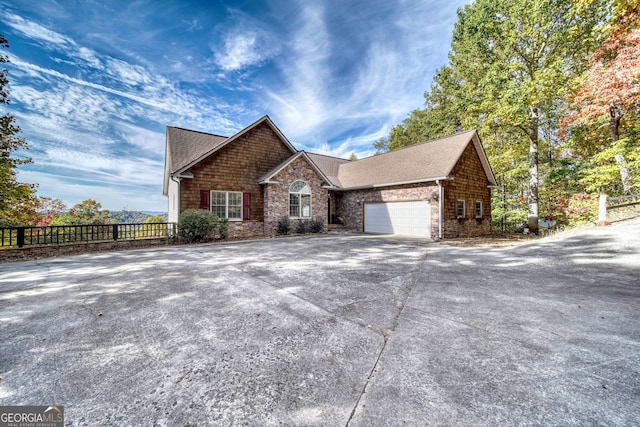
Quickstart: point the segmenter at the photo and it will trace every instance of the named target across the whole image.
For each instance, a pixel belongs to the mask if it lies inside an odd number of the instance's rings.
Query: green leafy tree
[[[538,228],[540,190],[546,180],[540,166],[547,172],[552,171],[560,154],[557,138],[553,138],[566,96],[575,80],[587,67],[589,56],[597,46],[601,37],[594,29],[601,23],[608,8],[601,0],[592,0],[582,5],[571,0],[478,0],[458,10],[458,19],[454,27],[448,64],[437,72],[430,89],[425,95],[425,108],[414,112],[400,125],[393,128],[385,144],[376,144],[376,149],[394,149],[469,129],[478,129],[502,190],[494,195],[496,217],[504,221],[509,217],[520,218],[524,206],[529,228],[536,233]]]
[[[466,111],[462,104],[463,100],[460,84],[453,69],[449,66],[445,66],[436,72],[430,91],[424,93],[425,101],[425,108],[415,110],[400,124],[392,128],[386,144],[377,147],[379,152],[384,149],[393,150],[450,135],[464,129],[463,124]],[[470,128],[477,127],[471,124]]]
[[[557,103],[563,101],[570,85],[586,66],[588,56],[598,42],[594,30],[601,21],[604,11],[601,3],[597,2],[579,8],[572,0],[542,0],[533,2],[522,0],[478,0],[458,11],[458,21],[454,28],[450,61],[463,89],[462,102],[485,133],[497,128],[510,134],[516,144],[528,148],[528,184],[526,191],[528,206],[527,222],[533,233],[538,230],[540,176],[539,171],[539,155],[541,134],[545,126],[552,126],[557,120]]]
[[[144,222],[146,224],[160,223],[164,223],[165,221],[162,216],[156,215],[155,216],[151,216],[147,218]]]
[[[0,115],[0,223],[8,225],[31,225],[37,221],[32,214],[37,203],[35,196],[35,185],[17,182],[17,166],[31,163],[31,158],[19,158],[15,156],[15,151],[28,149],[29,147],[25,139],[19,136],[21,129],[15,122],[15,118],[9,114]],[[8,89],[8,70],[3,68],[0,72],[0,104],[9,104]],[[7,40],[0,34],[0,44],[4,49],[9,47]],[[0,53],[0,64],[8,63],[10,59],[5,55]]]
[[[111,223],[109,211],[107,210],[102,210],[102,205],[98,202],[92,199],[87,199],[75,205],[68,211],[52,219],[51,225],[72,225],[105,224]]]
[[[157,215],[155,216],[149,216],[144,222],[144,226],[143,224],[135,235],[139,238],[151,238],[162,237],[166,236],[168,232],[168,228],[164,220],[161,216]]]

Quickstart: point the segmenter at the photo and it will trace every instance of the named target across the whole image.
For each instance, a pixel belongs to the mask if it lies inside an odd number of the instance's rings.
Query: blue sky
[[[469,1],[457,0],[425,0],[233,1],[93,0],[77,1],[53,0],[0,2],[0,32],[9,41],[10,105],[4,110],[14,115],[32,149],[28,153],[35,163],[20,168],[20,181],[39,184],[38,195],[62,199],[69,206],[92,197],[108,209],[167,211],[162,189],[166,125],[170,125],[229,136],[267,114],[298,149],[344,157],[354,153],[361,158],[373,154],[373,143],[425,102],[423,96],[436,70],[446,63],[457,8]]]

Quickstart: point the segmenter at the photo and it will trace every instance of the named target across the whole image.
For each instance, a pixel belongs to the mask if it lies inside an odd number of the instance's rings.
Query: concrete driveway
[[[461,425],[640,425],[640,220],[634,221],[505,249],[460,248],[410,239],[357,235],[304,237],[116,252],[0,265],[0,405],[64,405],[67,425],[298,425],[302,426]]]

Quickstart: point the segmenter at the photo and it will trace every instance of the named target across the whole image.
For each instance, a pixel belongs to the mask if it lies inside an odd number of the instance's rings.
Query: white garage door
[[[397,234],[413,235],[430,237],[430,207],[428,201],[413,201],[409,202],[365,203],[364,231],[368,233]]]

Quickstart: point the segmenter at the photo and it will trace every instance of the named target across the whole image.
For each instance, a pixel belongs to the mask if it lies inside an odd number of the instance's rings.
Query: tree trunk
[[[619,129],[622,116],[622,112],[620,106],[613,104],[609,107],[610,119],[610,135],[613,145],[619,140]],[[623,154],[616,154],[614,157],[619,169],[624,192],[628,192],[631,188],[631,183],[629,170]]]
[[[627,163],[623,155],[624,154],[616,154],[614,157],[619,168],[624,192],[628,192],[631,188],[630,175],[628,168]]]
[[[530,106],[530,121],[529,138],[530,142],[529,153],[529,169],[528,208],[528,227],[531,233],[538,234],[539,227],[538,222],[539,218],[538,193],[539,182],[538,161],[538,139],[539,117],[539,110],[537,106]]]

